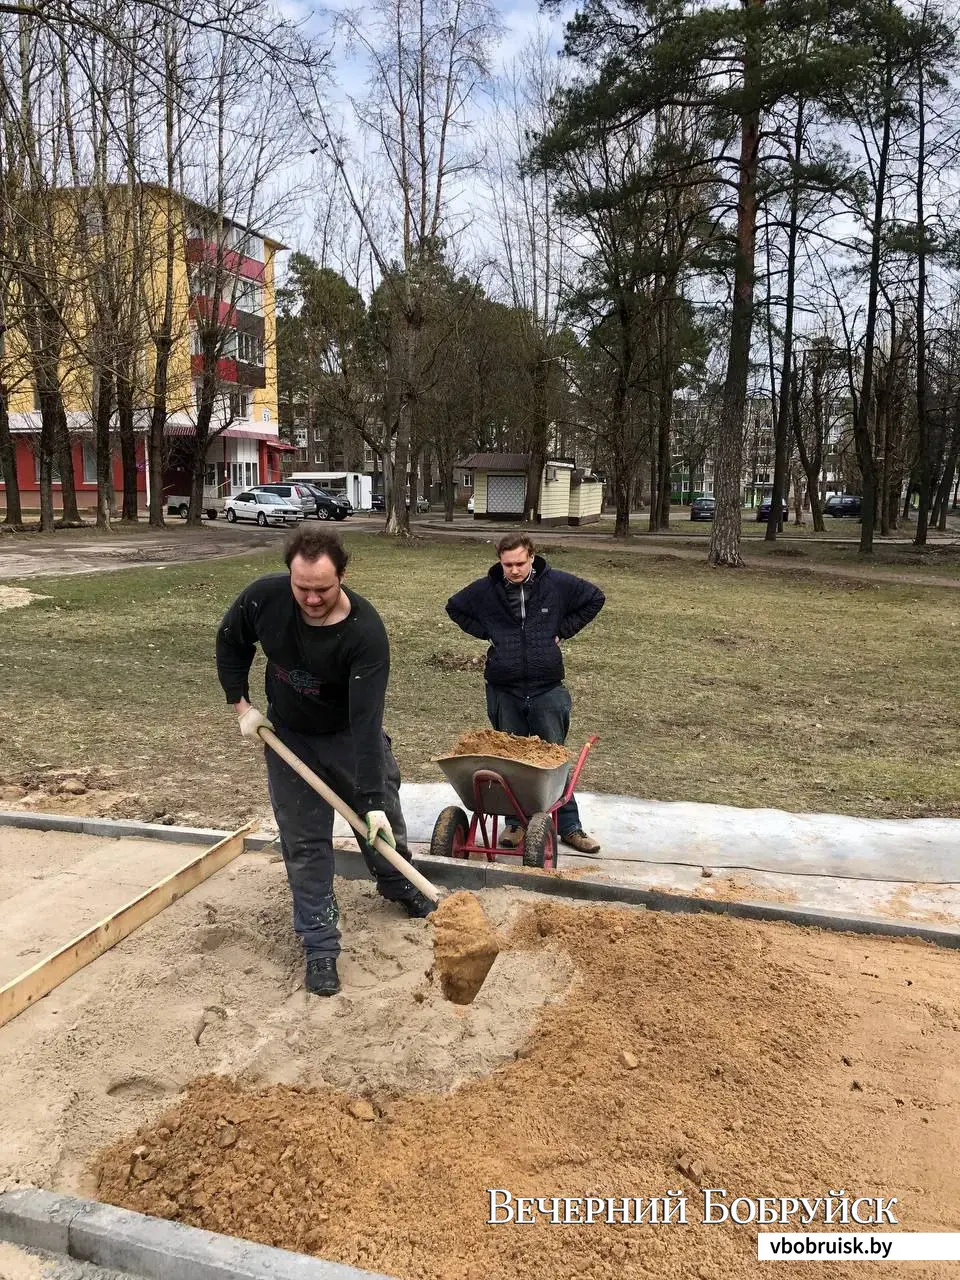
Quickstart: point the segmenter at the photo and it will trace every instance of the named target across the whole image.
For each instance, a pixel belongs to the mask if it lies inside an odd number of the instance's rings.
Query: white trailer
[[[342,472],[300,471],[292,473],[288,479],[295,481],[301,480],[308,481],[334,494],[346,496],[355,510],[370,510],[372,505],[372,477],[362,473]]]

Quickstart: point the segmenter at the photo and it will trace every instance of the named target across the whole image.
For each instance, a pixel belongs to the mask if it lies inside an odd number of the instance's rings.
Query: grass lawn
[[[769,569],[719,573],[698,562],[564,546],[547,550],[554,564],[600,583],[609,601],[596,623],[564,648],[574,705],[573,746],[595,731],[602,737],[584,776],[584,787],[665,800],[684,799],[871,815],[960,814],[960,683],[957,679],[960,603],[956,590],[808,577]],[[247,581],[280,565],[278,549],[224,560],[23,582],[47,598],[0,613],[0,658],[7,692],[0,709],[0,774],[9,804],[17,804],[15,787],[48,785],[51,770],[75,769],[104,790],[103,803],[123,793],[108,812],[151,819],[167,812],[189,821],[228,826],[266,808],[263,769],[256,750],[242,744],[216,680],[213,658],[214,631],[224,609]],[[431,660],[482,653],[483,646],[458,632],[442,612],[448,594],[487,569],[491,547],[450,541],[401,547],[378,537],[348,534],[350,584],[379,607],[392,638],[393,668],[387,722],[406,779],[436,781],[440,775],[430,761],[464,730],[485,723],[482,676]],[[70,807],[53,793],[43,808]],[[252,688],[263,690],[258,670]]]

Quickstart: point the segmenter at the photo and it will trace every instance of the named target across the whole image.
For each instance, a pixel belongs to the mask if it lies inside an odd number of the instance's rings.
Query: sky
[[[309,142],[301,155],[291,155],[283,181],[305,187],[302,196],[288,203],[284,225],[271,229],[293,249],[309,252],[317,247],[315,228],[318,190],[320,195],[329,183],[329,172],[323,167],[321,155],[316,162],[309,158]],[[551,49],[559,53],[562,37],[562,21],[540,13],[538,0],[512,0],[508,5],[493,0],[502,24],[502,34],[491,49],[491,69],[495,78],[502,76],[518,53],[540,29],[548,32]],[[327,103],[347,141],[348,150],[355,155],[361,149],[360,139],[350,108],[349,98],[366,96],[369,72],[361,53],[348,51],[339,40],[334,47],[331,80]],[[337,12],[359,12],[357,7],[338,0],[324,13],[298,0],[281,0],[281,12],[290,19],[304,23],[307,29],[321,35],[328,30]],[[493,245],[484,245],[484,234],[474,213],[488,199],[484,190],[478,189],[476,181],[468,181],[464,195],[464,216],[469,219],[479,238],[476,248],[480,253],[493,251]],[[492,99],[489,94],[479,94],[474,102],[473,125],[476,138],[481,139],[492,109]]]

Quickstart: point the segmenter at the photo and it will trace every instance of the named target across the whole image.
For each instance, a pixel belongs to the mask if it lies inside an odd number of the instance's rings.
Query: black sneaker
[[[398,900],[398,905],[402,907],[410,918],[426,918],[437,909],[437,904],[432,901],[419,891],[414,891],[411,897]]]
[[[335,957],[314,957],[306,959],[305,986],[307,991],[315,995],[327,997],[337,994],[341,990],[337,969]]]

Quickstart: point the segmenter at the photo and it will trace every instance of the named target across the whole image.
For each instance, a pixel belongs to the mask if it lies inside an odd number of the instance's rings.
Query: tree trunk
[[[951,489],[960,457],[960,400],[954,409],[954,420],[949,449],[941,475],[937,495],[937,528],[942,532],[946,530],[947,511]]]
[[[96,409],[94,418],[97,495],[96,524],[98,528],[110,528],[112,478],[111,473],[110,424],[113,408],[113,374],[108,368],[101,368],[96,371]]]
[[[524,518],[527,523],[535,523],[539,517],[543,471],[546,463],[548,426],[546,406],[546,397],[549,368],[539,346],[535,346],[531,379],[533,395],[532,418],[528,450],[529,456],[524,504]]]
[[[785,484],[788,480],[788,450],[790,430],[790,384],[793,361],[793,337],[795,310],[796,266],[799,227],[800,167],[803,157],[804,127],[804,101],[798,101],[795,125],[787,252],[787,267],[782,364],[780,374],[779,398],[775,423],[775,460],[771,506],[765,536],[767,541],[775,541],[783,522],[782,512]]]
[[[622,459],[615,458],[613,466],[614,475],[613,481],[616,517],[615,515],[615,537],[625,537],[629,534],[630,518],[630,496],[632,485],[632,478],[624,468]]]
[[[737,224],[731,328],[726,376],[724,384],[716,450],[715,477],[715,515],[708,559],[712,565],[734,567],[742,565],[740,550],[741,528],[741,493],[744,417],[749,369],[754,310],[754,286],[757,209],[756,183],[758,168],[760,129],[760,111],[750,110],[742,116],[737,198]],[[749,99],[758,69],[759,51],[755,35],[748,42],[743,62],[743,94]],[[762,8],[766,0],[740,0],[743,8]]]
[[[854,435],[862,482],[862,520],[859,550],[861,555],[872,555],[877,507],[877,476],[869,424],[874,380],[875,342],[880,282],[880,273],[884,236],[884,207],[887,191],[887,177],[892,134],[893,60],[888,47],[886,57],[884,114],[879,151],[876,164],[866,326],[860,391],[854,419]]]
[[[72,442],[69,435],[66,415],[61,392],[59,388],[53,393],[52,408],[54,416],[54,437],[55,449],[61,481],[62,524],[68,527],[77,527],[82,525],[78,507],[74,474]]]
[[[6,525],[18,528],[22,527],[22,506],[16,467],[16,450],[10,429],[7,394],[5,390],[0,390],[0,470],[5,486],[6,510],[4,521]]]
[[[122,509],[122,519],[124,523],[137,523],[139,518],[138,505],[138,477],[134,423],[133,389],[129,378],[125,376],[117,376],[117,410],[123,484]]]
[[[39,488],[40,514],[40,532],[52,532],[54,528],[54,514],[52,481],[54,448],[54,421],[51,411],[43,412],[43,395],[41,392],[41,429],[38,444],[38,457],[37,461]]]
[[[918,58],[917,105],[917,160],[915,188],[917,251],[917,279],[915,353],[917,432],[919,460],[919,505],[914,545],[921,546],[926,544],[932,485],[930,428],[928,412],[926,353],[925,308],[927,284],[927,263],[924,194],[926,157],[924,61],[922,52]]]

